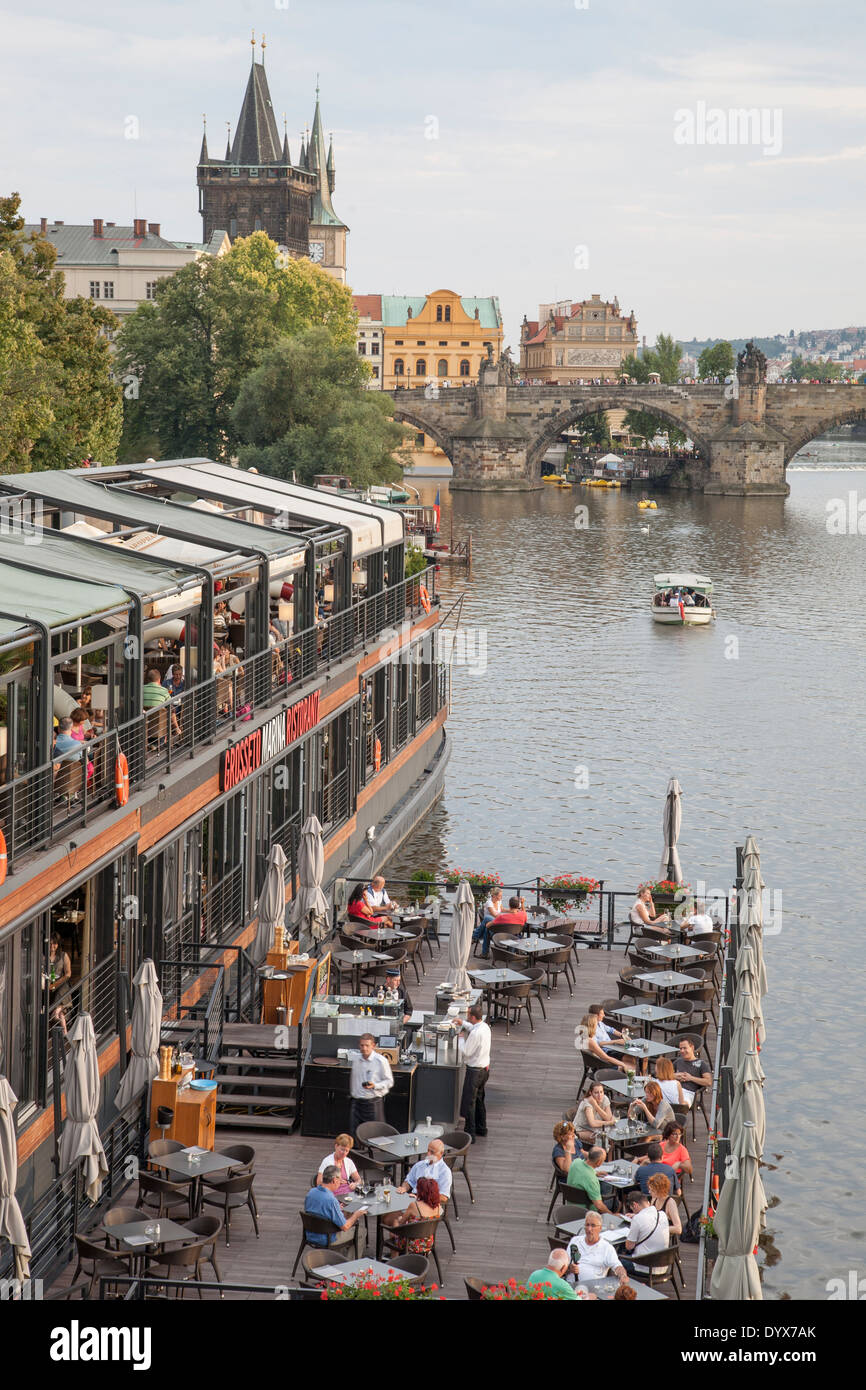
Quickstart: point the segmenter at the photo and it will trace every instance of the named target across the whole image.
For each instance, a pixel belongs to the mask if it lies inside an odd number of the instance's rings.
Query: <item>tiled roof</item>
[[[381,322],[382,316],[382,296],[375,294],[370,295],[353,295],[353,304],[360,318],[367,318],[375,322]]]
[[[112,253],[121,250],[175,250],[177,245],[172,241],[149,233],[142,237],[135,237],[133,226],[104,226],[103,237],[94,237],[92,224],[77,225],[48,225],[45,237],[57,249],[59,269],[65,264],[74,265],[117,266],[117,258]],[[39,233],[39,224],[26,224],[25,231]]]

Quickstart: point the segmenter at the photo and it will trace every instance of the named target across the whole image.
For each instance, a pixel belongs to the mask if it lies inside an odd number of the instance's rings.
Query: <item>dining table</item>
[[[153,1216],[136,1222],[102,1226],[103,1233],[120,1248],[132,1252],[131,1273],[133,1278],[142,1276],[147,1256],[155,1250],[160,1250],[168,1243],[195,1241],[198,1237],[186,1227],[167,1218]]]
[[[618,1214],[612,1213],[605,1213],[600,1215],[602,1220],[602,1237],[615,1245],[625,1240],[630,1223]],[[569,1221],[557,1222],[555,1233],[557,1237],[563,1232],[570,1240],[585,1233],[585,1216]]]
[[[631,1121],[620,1119],[610,1125],[604,1126],[605,1146],[613,1152],[620,1152],[629,1145],[662,1138],[659,1129],[643,1121]],[[605,1165],[601,1165],[599,1176],[611,1182],[616,1186],[631,1186],[634,1176],[633,1172],[627,1182],[615,1181],[613,1177],[608,1178],[602,1170]],[[620,1169],[620,1175],[625,1176],[624,1172]]]
[[[613,1299],[620,1284],[620,1279],[608,1276],[604,1278],[580,1282],[575,1286],[577,1290],[584,1290],[588,1293],[595,1293],[598,1301],[608,1301]],[[636,1294],[637,1301],[651,1301],[660,1299],[665,1300],[667,1296],[657,1290],[639,1281],[631,1279],[627,1281]]]
[[[708,958],[710,953],[689,945],[680,943],[652,946],[645,948],[646,954],[650,954],[671,962],[680,961],[689,962]]]
[[[498,947],[518,953],[530,955],[536,955],[561,950],[559,943],[551,942],[539,936],[520,936],[518,937],[501,937],[496,943]]]
[[[332,960],[342,968],[351,970],[353,995],[360,996],[360,977],[365,966],[388,961],[392,958],[384,954],[368,948],[363,948],[356,950],[332,951]]]
[[[659,1005],[642,1003],[618,1008],[612,1008],[605,1011],[618,1020],[622,1020],[627,1024],[638,1021],[642,1026],[644,1037],[649,1038],[651,1034],[653,1024],[677,1017],[678,1010],[665,1008]]]
[[[678,1053],[678,1047],[671,1044],[661,1043],[652,1039],[642,1038],[634,1038],[627,1041],[607,1041],[604,1046],[611,1052],[641,1063],[642,1068],[645,1072],[649,1059]]]
[[[695,982],[694,978],[677,971],[669,970],[647,972],[634,976],[635,980],[644,982],[659,993],[663,1003],[671,992],[682,986],[693,986]]]
[[[191,1205],[194,1214],[198,1214],[201,1206],[201,1181],[203,1177],[218,1173],[225,1173],[230,1169],[242,1166],[237,1158],[222,1154],[218,1152],[199,1149],[195,1145],[189,1148],[149,1159],[150,1163],[155,1167],[166,1170],[176,1179],[186,1180],[192,1182],[192,1194]]]
[[[438,1138],[445,1132],[444,1126],[431,1124],[428,1128],[425,1124],[423,1133],[417,1129],[413,1132],[389,1136],[382,1136],[368,1140],[371,1149],[378,1150],[390,1160],[397,1160],[404,1172],[426,1155],[427,1147],[431,1139]],[[446,1144],[445,1155],[453,1154],[455,1150]]]
[[[315,1271],[315,1277],[336,1284],[350,1284],[357,1276],[368,1275],[374,1279],[386,1280],[390,1277],[403,1280],[407,1279],[407,1273],[377,1259],[365,1258],[332,1266],[319,1266]]]
[[[341,1205],[347,1217],[365,1206],[366,1229],[369,1234],[369,1222],[372,1217],[376,1223],[375,1249],[376,1259],[381,1256],[384,1235],[382,1227],[382,1219],[390,1214],[403,1212],[414,1202],[414,1193],[399,1193],[394,1186],[385,1187],[381,1186],[366,1194],[353,1194],[343,1199]],[[390,1193],[388,1199],[384,1196],[384,1192]],[[377,1195],[381,1190],[383,1195]]]

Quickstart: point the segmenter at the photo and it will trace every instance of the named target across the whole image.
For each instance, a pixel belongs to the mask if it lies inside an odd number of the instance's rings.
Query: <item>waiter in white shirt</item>
[[[389,1062],[382,1054],[375,1052],[375,1040],[372,1034],[366,1033],[359,1038],[359,1051],[353,1054],[350,1078],[350,1130],[356,1136],[359,1124],[373,1120],[384,1123],[384,1098],[393,1086],[393,1076]]]
[[[467,1030],[463,1051],[465,1077],[459,1110],[464,1120],[465,1130],[474,1140],[478,1137],[486,1137],[488,1131],[485,1101],[485,1089],[489,1075],[491,1048],[491,1029],[484,1019],[483,1010],[479,1004],[472,1004],[467,1011],[467,1020],[455,1019],[457,1026],[462,1030]]]

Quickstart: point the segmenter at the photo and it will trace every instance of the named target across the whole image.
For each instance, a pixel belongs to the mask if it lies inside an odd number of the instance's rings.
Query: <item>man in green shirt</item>
[[[587,1203],[603,1214],[609,1211],[601,1197],[601,1184],[596,1170],[605,1161],[606,1153],[602,1147],[594,1146],[589,1150],[586,1159],[575,1159],[570,1165],[566,1184],[582,1191],[586,1197]]]
[[[162,684],[159,670],[154,668],[147,671],[147,679],[142,688],[142,705],[145,710],[158,707],[170,699],[170,694]]]
[[[171,702],[171,697],[167,689],[162,685],[159,670],[154,668],[147,671],[147,680],[142,687],[142,706],[146,712],[156,710]],[[161,744],[167,736],[168,727],[164,714],[155,714],[147,719],[148,742],[152,744],[156,743]],[[168,714],[170,715],[173,733],[177,736],[181,737],[181,728],[173,707],[169,707]]]
[[[527,1277],[526,1287],[544,1286],[544,1292],[560,1300],[579,1301],[575,1290],[563,1277],[569,1266],[569,1258],[565,1249],[554,1249],[551,1253],[547,1265],[534,1271]]]

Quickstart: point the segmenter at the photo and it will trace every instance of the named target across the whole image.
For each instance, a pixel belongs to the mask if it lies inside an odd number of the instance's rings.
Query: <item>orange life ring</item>
[[[429,614],[431,611],[431,604],[428,592],[425,586],[422,584],[419,590],[420,600],[425,613]]]
[[[380,740],[376,737],[374,745],[374,771],[378,773],[381,765],[381,745]]]
[[[7,846],[5,837],[1,829],[0,831],[0,885],[4,884],[7,874],[8,865]]]
[[[116,759],[115,770],[115,786],[117,803],[121,806],[127,804],[129,797],[129,771],[127,759],[123,753],[119,752]]]

